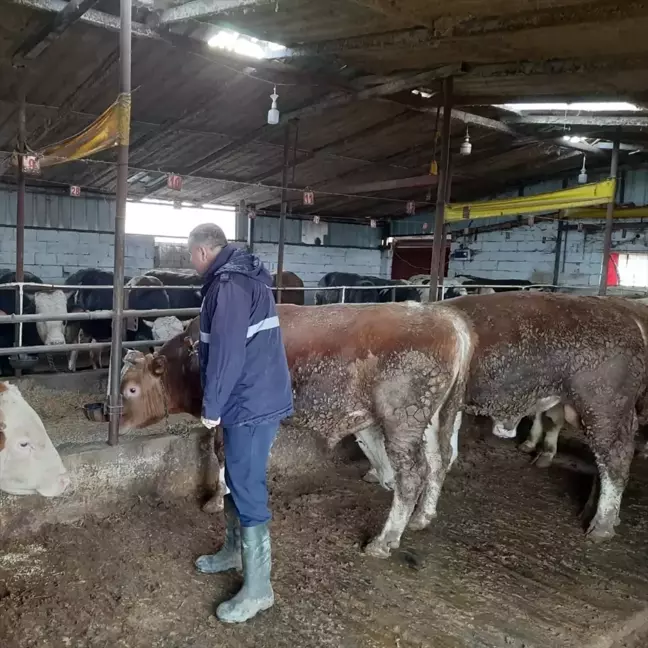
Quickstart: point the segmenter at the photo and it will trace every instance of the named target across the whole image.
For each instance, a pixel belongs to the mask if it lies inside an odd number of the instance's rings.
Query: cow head
[[[48,436],[41,419],[23,397],[17,387],[0,381],[0,490],[16,495],[40,494],[46,497],[54,497],[62,494],[71,482],[59,455]]]
[[[144,354],[139,351],[130,350],[125,356],[121,376],[120,389],[123,400],[123,410],[120,424],[121,428],[144,428],[161,420],[168,414],[168,395],[163,381],[167,366],[167,357],[156,354]]]
[[[55,290],[51,291],[42,291],[36,292],[34,296],[35,310],[36,314],[60,315],[61,316],[67,315],[67,302],[65,294],[60,290]],[[63,319],[59,321],[36,322],[37,331],[44,345],[56,345],[65,344],[65,333],[66,323]]]

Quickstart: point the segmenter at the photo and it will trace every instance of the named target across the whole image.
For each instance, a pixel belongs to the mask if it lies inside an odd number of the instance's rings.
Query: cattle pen
[[[646,29],[648,4],[610,0],[499,0],[426,3],[414,0],[0,0],[0,648],[646,648],[648,641],[648,136]],[[221,225],[230,246],[253,253],[272,275],[271,289],[292,375],[293,398],[307,405],[283,422],[268,459],[275,605],[242,625],[220,623],[215,608],[241,587],[239,571],[207,576],[195,570],[195,557],[219,549],[225,536],[222,428],[209,429],[176,402],[197,388],[202,276],[193,270],[186,237],[199,222]],[[137,393],[143,414],[141,427],[126,426],[130,394]],[[602,510],[615,538],[595,543]],[[508,419],[475,407],[482,375],[486,402]],[[50,478],[56,489],[24,488],[22,471],[37,482]],[[593,435],[599,404],[608,419]],[[384,536],[383,561],[371,545]],[[631,474],[615,473],[622,454]]]

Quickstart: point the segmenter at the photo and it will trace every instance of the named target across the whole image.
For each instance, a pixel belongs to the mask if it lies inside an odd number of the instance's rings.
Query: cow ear
[[[167,364],[167,360],[165,356],[157,355],[153,357],[151,364],[151,370],[152,374],[159,377],[166,371]]]

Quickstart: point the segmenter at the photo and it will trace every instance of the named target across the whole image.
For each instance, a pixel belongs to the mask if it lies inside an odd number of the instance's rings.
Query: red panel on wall
[[[391,279],[408,279],[413,275],[430,273],[432,250],[432,237],[428,239],[420,239],[396,241],[394,245],[392,262]],[[448,244],[445,245],[445,255],[444,276],[447,276],[448,269],[450,248]]]

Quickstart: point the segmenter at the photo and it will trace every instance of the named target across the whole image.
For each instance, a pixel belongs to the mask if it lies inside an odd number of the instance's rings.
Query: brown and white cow
[[[354,434],[371,449],[377,429],[384,435],[386,456],[394,474],[394,493],[392,507],[383,530],[367,547],[368,554],[387,557],[391,548],[398,547],[404,527],[424,528],[434,516],[443,477],[453,458],[451,439],[457,427],[458,414],[472,349],[472,335],[463,318],[446,307],[426,308],[417,303],[374,305],[332,305],[321,308],[280,305],[278,310],[292,378],[295,400],[294,424],[308,427],[322,436],[331,448],[346,436]],[[202,400],[197,361],[180,335],[168,343],[155,355],[130,352],[122,375],[123,427],[143,427],[162,419],[166,412],[187,412],[196,416],[200,415]]]
[[[580,426],[595,457],[600,477],[601,491],[596,512],[588,529],[588,536],[593,539],[605,539],[613,536],[634,450],[634,437],[640,420],[645,417],[648,376],[647,318],[641,306],[633,306],[626,300],[603,300],[597,297],[575,297],[566,295],[516,292],[495,294],[485,298],[470,296],[452,300],[453,307],[469,318],[473,325],[478,341],[471,365],[465,398],[466,411],[473,414],[489,416],[505,429],[514,430],[521,418],[562,403],[574,421]]]
[[[556,454],[559,434],[566,422],[574,428],[580,429],[580,422],[573,408],[560,402],[554,404],[554,399],[544,403],[538,402],[529,436],[519,447],[522,452],[534,453],[542,440],[542,445],[533,462],[540,468],[545,468],[550,466]],[[628,307],[632,309],[631,313],[643,322],[644,330],[648,330],[648,299],[632,299],[621,297],[604,297],[603,299],[611,301],[622,308]],[[515,438],[517,429],[505,429],[501,423],[495,422],[493,428],[493,433],[500,438]],[[645,415],[639,425],[644,427],[637,436],[638,443],[642,449],[642,454],[646,454],[647,441],[646,436],[648,422]],[[366,481],[375,481],[372,474],[367,474]],[[546,428],[543,424],[546,419],[550,420]]]
[[[345,435],[354,433],[384,482],[393,469],[394,501],[386,526],[368,548],[370,554],[383,556],[396,546],[416,504],[416,512],[409,523],[412,529],[424,528],[433,519],[443,479],[456,453],[455,437],[460,425],[462,399],[465,411],[490,417],[512,430],[521,418],[560,402],[570,406],[578,417],[597,462],[601,479],[601,495],[588,534],[597,539],[612,537],[632,457],[638,410],[643,410],[647,384],[646,327],[631,310],[597,298],[516,292],[458,298],[445,305],[404,304],[310,308],[279,307],[279,313],[295,389],[298,421],[321,431],[332,445]],[[186,358],[162,349],[159,355],[140,356],[123,377],[124,423],[139,427],[161,419],[167,410],[199,413],[200,390],[195,377],[193,387],[171,388],[189,365]],[[471,362],[466,380],[465,363]],[[179,339],[175,349],[184,347]]]
[[[40,417],[26,401],[16,386],[5,382],[0,382],[0,491],[15,495],[39,494],[46,497],[54,497],[62,494],[68,486],[70,481],[59,455],[48,436]]]

